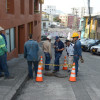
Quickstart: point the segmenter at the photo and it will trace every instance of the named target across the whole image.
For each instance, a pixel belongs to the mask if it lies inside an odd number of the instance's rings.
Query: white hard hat
[[[0,31],[3,31],[4,29],[4,27],[3,29],[0,25]]]
[[[52,38],[50,34],[49,36],[48,34],[47,39],[50,39],[51,41]]]

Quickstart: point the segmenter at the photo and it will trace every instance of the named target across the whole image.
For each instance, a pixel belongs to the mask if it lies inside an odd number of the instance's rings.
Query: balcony
[[[38,10],[34,10],[34,14],[40,14],[40,11]]]
[[[44,0],[39,0],[41,4],[44,4]]]
[[[49,21],[49,18],[43,18],[42,16],[42,21]]]

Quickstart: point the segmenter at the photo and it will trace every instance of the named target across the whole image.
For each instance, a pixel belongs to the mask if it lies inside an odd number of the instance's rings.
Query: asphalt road
[[[23,89],[18,96],[16,100],[100,100],[100,56],[95,55],[91,55],[91,54],[87,52],[83,52],[83,57],[85,61],[84,64],[81,64],[80,62],[78,77],[76,82],[69,82],[69,77],[61,78],[56,77],[52,76],[53,77],[47,76],[43,76],[43,80],[45,81],[38,83],[39,82],[35,82],[35,79],[27,81],[27,82]],[[66,54],[67,53],[64,51],[59,63],[63,63],[64,61],[64,57]],[[68,75],[67,71],[63,71],[61,66],[60,73],[62,74]],[[51,63],[53,63],[54,59],[52,59]],[[54,69],[52,68],[54,67],[50,66],[52,70]],[[52,48],[53,56],[54,54],[53,50]]]

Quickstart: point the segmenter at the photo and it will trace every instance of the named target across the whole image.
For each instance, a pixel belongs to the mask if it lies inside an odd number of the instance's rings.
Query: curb
[[[15,100],[18,94],[25,84],[28,78],[28,73],[26,71],[22,78],[20,78],[20,79],[17,83],[11,90],[4,98],[4,100]]]

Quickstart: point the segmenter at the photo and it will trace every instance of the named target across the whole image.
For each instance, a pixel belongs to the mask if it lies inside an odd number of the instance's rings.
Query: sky
[[[59,10],[63,11],[65,13],[71,13],[71,8],[76,7],[87,7],[88,6],[87,3],[88,5],[88,0],[44,0],[44,5],[52,5],[56,6],[56,9]],[[93,7],[93,13],[95,13],[100,12],[100,0],[90,0],[91,2],[91,7]]]

